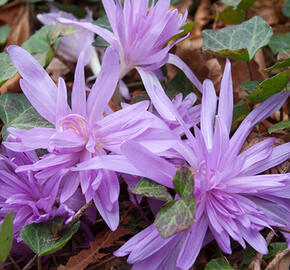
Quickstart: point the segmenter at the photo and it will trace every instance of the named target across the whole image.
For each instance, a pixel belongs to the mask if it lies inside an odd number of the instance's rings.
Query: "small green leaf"
[[[190,32],[197,24],[197,22],[190,22],[192,23],[187,23],[179,30],[183,30],[182,32],[175,35],[171,38],[170,39],[169,41],[180,38],[180,37],[184,36]]]
[[[260,83],[261,82],[255,81],[250,81],[246,82],[240,85],[240,89],[241,88],[244,90],[249,94],[251,94],[255,89],[256,91],[256,89]]]
[[[222,1],[225,5],[234,7],[235,9],[237,8],[245,10],[249,9],[253,4],[256,1],[254,0],[222,0]]]
[[[78,231],[80,223],[78,222],[70,226],[66,227],[61,231],[59,231],[63,224],[63,218],[59,217],[47,223],[36,223],[25,226],[21,231],[21,236],[23,240],[38,256],[42,256],[54,253],[59,250],[66,245],[66,243],[70,240],[74,233]]]
[[[280,121],[280,122],[273,125],[268,129],[268,133],[270,134],[276,131],[285,129],[290,128],[290,121],[286,121],[286,120],[284,121]]]
[[[191,225],[195,223],[195,207],[196,209],[195,199],[188,203],[181,199],[171,201],[161,208],[156,216],[154,223],[158,230],[158,231],[163,238],[168,238],[173,235],[181,231],[188,229]]]
[[[192,194],[193,186],[193,174],[191,170],[188,167],[184,166],[177,171],[173,179],[174,186],[175,190],[180,197],[184,198],[188,193]]]
[[[262,47],[268,44],[273,33],[272,28],[265,22],[266,21],[257,15],[249,20],[242,23],[242,24],[226,27],[220,30],[202,30],[203,42],[203,51],[232,59],[246,61],[250,61],[254,56],[257,50]]]
[[[3,25],[5,26],[0,26],[0,46],[6,45],[5,44],[6,42],[10,31],[11,29],[12,28],[8,25]]]
[[[269,46],[271,49],[273,53],[273,54],[277,54],[281,52],[286,53],[290,52],[290,33],[285,33],[287,34],[283,34],[275,35],[273,36],[270,41]]]
[[[181,199],[171,201],[162,207],[159,211],[157,215],[154,223],[158,230],[158,231],[163,238],[167,238],[173,235],[178,232],[188,229],[191,225],[195,223],[195,217],[196,203],[195,198],[193,192],[193,174],[188,167],[181,167],[177,172],[174,177],[174,187]]]
[[[206,265],[205,270],[235,270],[223,259],[225,258],[215,258],[217,259],[213,259]]]
[[[288,80],[290,72],[288,71],[284,71],[271,78],[265,80],[261,83],[258,85],[257,89],[250,94],[250,95],[246,97],[254,104],[260,103],[273,95],[283,90],[286,86],[289,80]]]
[[[241,101],[234,105],[233,113],[233,117],[231,130],[234,131],[237,127],[238,125],[249,113],[250,112],[247,104],[246,104]]]
[[[218,20],[221,21],[222,21],[227,24],[238,24],[242,23],[243,20],[245,15],[245,11],[240,9],[235,9],[232,7],[228,7],[218,14]]]
[[[289,58],[279,61],[272,66],[265,69],[263,70],[267,72],[274,70],[275,69],[285,68],[290,66],[290,58]]]
[[[257,251],[249,245],[247,244],[246,243],[246,248],[242,255],[242,261],[240,265],[239,269],[247,269],[247,268],[250,264],[257,253]]]
[[[12,210],[5,218],[2,223],[0,227],[0,266],[6,259],[10,252],[11,246],[12,248],[13,238],[13,222],[14,218],[12,215],[12,213],[13,215]]]
[[[53,127],[48,121],[41,117],[27,99],[24,94],[7,93],[0,96],[0,117],[2,121],[3,121],[5,125],[2,129],[2,136],[5,140],[8,135],[7,131],[7,127],[13,127],[23,129],[30,129],[36,127]]]
[[[282,9],[282,11],[283,15],[284,15],[289,18],[290,16],[290,0],[286,0],[284,5]]]
[[[173,199],[172,198],[168,191],[166,187],[159,184],[146,178],[143,178],[137,185],[134,189],[134,187],[130,187],[131,192],[133,192],[135,194],[147,197],[152,198],[163,201],[170,201]]]

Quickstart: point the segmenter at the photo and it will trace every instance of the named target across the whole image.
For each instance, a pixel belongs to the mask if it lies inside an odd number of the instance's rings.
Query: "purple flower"
[[[34,151],[23,153],[14,152],[7,149],[6,153],[7,157],[1,154],[0,157],[0,191],[0,219],[4,218],[6,214],[13,210],[14,220],[14,237],[18,242],[22,241],[20,234],[22,227],[32,223],[46,222],[52,219],[56,216],[63,216],[67,219],[73,215],[75,212],[64,204],[59,206],[56,202],[60,174],[50,178],[46,183],[42,183],[36,179],[33,172],[16,172],[18,167],[24,165],[30,165],[38,160],[37,156]]]
[[[171,37],[181,32],[180,28],[184,25],[187,17],[187,13],[183,16],[178,13],[177,9],[170,10],[170,0],[159,0],[157,3],[153,0],[149,9],[149,0],[125,0],[123,8],[120,0],[115,1],[113,0],[103,0],[102,2],[113,31],[112,32],[91,23],[83,22],[78,22],[64,18],[57,18],[60,23],[81,27],[91,31],[101,36],[112,46],[118,50],[120,57],[121,66],[120,71],[120,80],[130,71],[136,67],[145,85],[146,90],[153,104],[161,115],[169,120],[178,121],[184,124],[177,111],[172,107],[164,107],[164,100],[170,101],[163,89],[150,86],[150,82],[158,80],[154,71],[167,63],[173,64],[182,69],[187,76],[200,91],[202,91],[202,85],[187,65],[177,56],[169,53],[169,50],[178,42],[184,39],[183,37],[171,45],[167,43]]]
[[[267,243],[259,231],[266,227],[276,226],[290,228],[290,174],[280,174],[258,175],[268,169],[277,165],[290,158],[290,142],[273,148],[275,138],[269,138],[240,153],[242,147],[252,128],[261,121],[279,109],[289,96],[290,92],[281,92],[268,99],[250,113],[242,123],[230,139],[229,135],[232,121],[233,103],[233,95],[230,62],[227,61],[221,85],[218,110],[216,115],[217,98],[211,80],[205,80],[203,87],[203,95],[201,107],[201,119],[200,128],[194,127],[195,138],[189,142],[178,142],[174,147],[185,159],[196,173],[194,177],[195,186],[194,191],[197,203],[196,222],[187,231],[179,233],[167,239],[160,238],[154,224],[135,236],[116,252],[115,256],[123,256],[129,254],[128,261],[134,264],[133,270],[148,269],[148,264],[153,263],[151,269],[189,269],[195,261],[201,248],[213,237],[225,253],[231,253],[230,238],[236,240],[245,248],[247,242],[260,253],[264,254],[268,252]],[[126,142],[123,146],[123,154],[132,156],[130,160],[136,167],[140,161],[137,156],[133,156],[133,150],[140,146],[133,142]],[[146,159],[148,168],[151,161],[143,155],[143,160]],[[172,168],[167,163],[168,169]]]
[[[62,173],[62,189],[60,197],[60,203],[64,202],[72,196],[80,185],[87,202],[93,199],[97,208],[104,219],[113,231],[117,228],[119,220],[119,208],[118,204],[119,190],[119,183],[117,175],[111,167],[111,163],[115,162],[122,172],[137,175],[143,176],[121,153],[120,145],[128,139],[134,139],[157,154],[173,146],[177,138],[160,119],[147,111],[150,102],[145,101],[133,105],[129,105],[125,108],[116,112],[111,112],[107,105],[117,85],[119,74],[119,55],[112,47],[106,50],[101,71],[87,98],[84,74],[83,53],[80,55],[75,74],[75,80],[72,91],[72,109],[67,103],[67,95],[66,86],[63,79],[59,79],[58,88],[48,75],[32,56],[23,49],[16,46],[9,46],[8,51],[13,63],[23,78],[20,82],[23,92],[41,116],[48,120],[54,126],[50,128],[35,128],[28,130],[9,128],[8,132],[20,141],[14,142],[3,142],[10,149],[21,152],[40,148],[47,149],[49,153],[33,164],[18,167],[17,172],[29,170],[38,171],[36,178],[44,180],[58,173]],[[73,169],[75,165],[87,161],[87,165],[80,172]],[[169,180],[160,178],[160,182]],[[144,174],[152,176],[149,172]]]
[[[94,47],[92,45],[95,36],[92,32],[80,27],[75,26],[76,33],[66,36],[62,37],[59,45],[58,52],[61,55],[66,59],[72,62],[77,62],[79,56],[82,51],[85,51],[84,60],[84,65],[90,65],[90,67],[96,76],[99,73],[100,67],[99,59]],[[47,25],[55,25],[57,22],[57,18],[60,17],[66,18],[74,21],[87,22],[92,22],[92,15],[90,11],[87,11],[88,13],[87,17],[83,19],[79,20],[70,13],[65,12],[58,9],[54,6],[50,5],[51,12],[49,13],[38,14],[37,17],[42,24]]]

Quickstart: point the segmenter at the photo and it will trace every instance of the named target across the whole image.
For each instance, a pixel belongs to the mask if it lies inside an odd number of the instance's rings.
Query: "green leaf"
[[[175,190],[179,196],[183,198],[186,196],[187,196],[188,190],[192,195],[193,185],[193,174],[191,170],[187,167],[183,166],[177,171],[173,179],[174,186]]]
[[[270,41],[269,46],[271,49],[273,53],[273,54],[277,54],[281,52],[286,53],[290,52],[290,33],[285,33],[287,34],[283,34],[275,35],[273,36]]]
[[[270,134],[276,131],[281,130],[288,128],[290,128],[290,121],[286,121],[286,120],[284,121],[280,121],[280,122],[273,125],[268,129],[268,133]]]
[[[182,71],[179,71],[174,78],[170,81],[166,83],[167,89],[166,93],[171,99],[175,97],[177,94],[182,93],[184,98],[187,95],[192,92],[193,86],[191,82]]]
[[[172,198],[168,191],[166,187],[159,184],[146,178],[143,178],[137,185],[134,189],[134,187],[130,187],[130,190],[135,194],[147,197],[152,198],[163,201],[170,201],[173,199]]]
[[[0,227],[0,266],[6,259],[10,252],[11,246],[12,248],[13,238],[13,222],[14,218],[12,215],[12,213],[13,215],[12,210],[5,218],[2,223]]]
[[[246,97],[254,104],[260,103],[273,95],[283,90],[286,86],[289,80],[288,80],[290,72],[288,71],[284,71],[271,78],[265,80],[261,83],[258,85],[257,89],[250,94],[250,95]]]
[[[181,196],[181,199],[173,200],[168,203],[161,208],[156,216],[154,223],[158,230],[158,231],[163,238],[167,238],[181,231],[188,229],[191,225],[195,223],[195,217],[196,203],[195,198],[193,194],[193,175],[190,169],[186,167],[181,167],[177,172],[174,178],[174,186],[179,196]]]
[[[256,91],[256,89],[260,83],[261,82],[255,81],[250,81],[246,82],[240,85],[240,89],[241,88],[244,90],[249,94],[251,94],[255,89]]]
[[[181,199],[171,201],[161,208],[158,213],[155,219],[154,223],[158,230],[158,231],[163,238],[168,238],[173,235],[181,231],[188,229],[191,225],[195,223],[195,210],[196,206],[194,200],[187,204],[183,199]]]
[[[250,264],[257,253],[257,251],[249,245],[247,244],[246,243],[246,248],[242,255],[242,261],[240,265],[239,269],[247,269],[247,268]]]
[[[265,69],[263,70],[267,72],[274,70],[275,69],[285,68],[290,66],[290,58],[289,58],[279,61],[272,66]]]
[[[78,222],[70,226],[65,227],[62,231],[59,231],[63,224],[63,218],[59,217],[47,223],[36,223],[25,226],[21,231],[21,236],[23,240],[38,256],[42,256],[54,253],[59,250],[66,245],[66,243],[70,240],[74,233],[78,231],[80,223]]]
[[[0,6],[6,5],[5,4],[9,1],[7,0],[0,0]]]
[[[3,121],[5,125],[2,129],[2,136],[5,140],[8,135],[7,127],[13,127],[23,129],[30,129],[36,127],[53,127],[48,121],[41,117],[27,99],[24,94],[7,93],[0,96],[0,117],[2,121]]]
[[[9,53],[3,52],[1,53],[0,54],[0,86],[1,86],[8,80],[14,76],[17,72],[16,68],[13,65],[8,54]]]
[[[179,38],[186,35],[188,33],[197,25],[197,22],[190,22],[192,23],[187,23],[179,30],[183,30],[182,32],[175,35],[171,38],[170,39],[169,41]]]
[[[227,24],[238,24],[242,23],[243,20],[245,15],[245,11],[240,9],[235,9],[232,7],[228,7],[218,14],[218,20],[221,21],[222,21]]]
[[[249,9],[255,1],[256,0],[222,0],[222,1],[225,5],[234,7],[235,9],[237,8],[245,10]]]
[[[272,28],[265,22],[266,21],[257,15],[249,20],[242,23],[242,24],[230,26],[219,30],[202,30],[203,42],[203,50],[206,52],[221,56],[226,57],[237,60],[250,61],[254,56],[257,50],[262,47],[268,44],[273,33]]]
[[[0,26],[0,46],[6,45],[5,44],[6,42],[10,31],[11,29],[12,28],[8,25],[3,25],[5,26]]]
[[[205,270],[235,270],[223,259],[225,258],[215,258],[217,259],[213,259],[206,265]]]
[[[231,130],[234,131],[237,127],[238,125],[250,112],[247,104],[246,104],[241,101],[234,105],[233,113],[233,117]]]
[[[269,246],[268,251],[269,249],[269,253],[263,256],[263,259],[268,259],[275,256],[278,252],[285,250],[287,248],[287,244],[284,242],[274,242],[276,243],[271,243]]]
[[[286,17],[290,17],[290,0],[286,0],[284,5],[282,9],[283,16],[284,14]]]

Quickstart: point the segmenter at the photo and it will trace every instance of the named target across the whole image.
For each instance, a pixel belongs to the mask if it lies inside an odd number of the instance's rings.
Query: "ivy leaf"
[[[258,16],[256,16],[251,19],[242,23],[242,24],[226,27],[220,30],[202,30],[203,42],[203,49],[205,52],[237,60],[250,61],[254,56],[257,50],[262,47],[268,44],[273,33],[272,29],[265,21],[265,20]]]
[[[222,0],[222,1],[225,5],[234,7],[235,9],[237,8],[245,10],[249,9],[255,1],[256,0]]]
[[[188,229],[191,225],[195,223],[195,218],[196,202],[193,193],[193,175],[191,171],[187,167],[182,167],[176,174],[174,177],[174,186],[179,195],[181,195],[182,199],[173,200],[168,203],[161,208],[156,216],[155,222],[154,223],[158,230],[158,231],[163,238],[167,238],[181,231]]]
[[[267,72],[274,70],[275,69],[285,68],[290,66],[290,58],[289,58],[279,61],[272,66],[265,69],[263,70]]]
[[[286,86],[289,80],[288,80],[290,72],[288,71],[284,71],[271,78],[265,80],[258,85],[257,89],[250,94],[250,95],[246,97],[254,104],[260,103],[270,97],[274,94],[283,90]]]
[[[269,253],[263,256],[264,259],[268,259],[275,256],[278,252],[285,250],[287,247],[287,243],[283,242],[274,242],[276,243],[271,243],[269,246]]]
[[[240,85],[240,89],[241,88],[247,92],[249,94],[250,94],[256,90],[260,83],[261,82],[255,81],[250,81],[246,82]]]
[[[63,224],[63,218],[59,217],[47,223],[35,223],[25,226],[21,231],[21,236],[23,240],[29,247],[35,253],[39,256],[42,256],[54,253],[59,250],[66,245],[66,243],[70,240],[74,233],[78,231],[80,223],[78,222],[70,226],[65,227],[62,231],[59,231]]]
[[[1,53],[0,54],[0,87],[8,80],[14,76],[17,72],[17,71],[13,65],[8,54],[9,53],[3,52]]]
[[[48,121],[41,117],[38,113],[30,103],[24,94],[7,93],[0,96],[0,117],[2,121],[3,121],[5,125],[2,129],[2,136],[4,140],[8,136],[7,127],[13,127],[21,129],[30,129],[36,127],[53,127]]]
[[[205,270],[235,270],[223,259],[225,258],[215,258],[217,259],[213,259],[206,265]]]
[[[5,218],[2,223],[0,227],[0,269],[1,267],[1,263],[3,263],[9,255],[13,240],[13,222],[14,218],[12,215],[12,213],[13,215],[12,210]]]
[[[286,0],[286,1],[282,9],[282,11],[283,15],[284,15],[289,18],[290,16],[290,0]]]
[[[6,45],[5,44],[7,39],[10,31],[11,29],[12,28],[8,25],[2,25],[4,26],[0,26],[0,46]]]
[[[287,34],[283,34],[275,35],[273,36],[270,41],[269,46],[274,54],[276,55],[277,54],[280,52],[286,53],[290,52],[290,33],[285,33]]]
[[[152,198],[163,201],[170,201],[173,199],[172,198],[166,187],[159,184],[146,178],[143,178],[137,185],[134,189],[134,187],[130,187],[130,190],[135,194],[147,197]]]
[[[231,131],[234,131],[237,127],[238,125],[250,112],[247,104],[246,104],[241,101],[234,105],[233,114],[232,124]]]
[[[280,122],[273,125],[268,129],[269,134],[270,134],[276,131],[281,130],[288,128],[290,128],[290,123],[289,119],[288,121],[284,120],[286,121],[280,121]]]
[[[245,11],[240,9],[235,9],[232,7],[228,7],[218,14],[218,20],[222,21],[227,24],[238,24],[242,23],[243,20],[245,15]]]

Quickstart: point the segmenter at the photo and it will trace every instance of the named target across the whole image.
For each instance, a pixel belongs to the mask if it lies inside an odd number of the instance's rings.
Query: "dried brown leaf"
[[[131,232],[123,227],[119,227],[118,230],[114,231],[115,232],[109,231],[104,232],[106,233],[99,233],[96,237],[94,241],[90,243],[90,248],[85,250],[83,250],[76,255],[71,257],[66,265],[66,269],[73,270],[82,270],[86,268],[89,264],[98,262],[101,258],[102,258],[109,254],[100,252],[100,249],[106,248],[112,246],[114,243],[116,241],[121,237]]]

